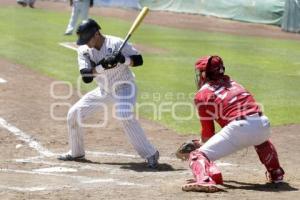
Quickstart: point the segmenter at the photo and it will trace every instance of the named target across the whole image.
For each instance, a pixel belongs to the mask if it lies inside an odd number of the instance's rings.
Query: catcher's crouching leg
[[[265,166],[267,170],[268,178],[268,182],[274,183],[278,183],[283,182],[284,174],[285,174],[284,170],[280,166],[277,152],[273,144],[269,140],[259,145],[255,146],[255,149],[258,155],[260,160]]]
[[[194,176],[194,180],[188,180],[188,183],[182,186],[182,190],[185,191],[210,192],[209,193],[220,191],[220,190],[217,186],[216,182],[214,181],[212,177],[217,178],[216,180],[219,182],[222,182],[222,176],[219,170],[215,170],[217,169],[215,165],[207,159],[203,153],[197,150],[194,151],[190,153],[189,161],[189,165],[191,169]],[[213,175],[212,173],[218,173],[218,176],[217,174]]]

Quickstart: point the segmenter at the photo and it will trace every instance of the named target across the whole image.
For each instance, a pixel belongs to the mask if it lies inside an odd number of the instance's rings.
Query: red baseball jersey
[[[196,93],[195,98],[195,104],[198,110],[202,127],[202,138],[209,138],[215,134],[214,120],[222,127],[226,126],[230,122],[238,118],[256,113],[261,113],[261,110],[251,94],[241,85],[232,80],[226,75],[223,79],[215,82],[210,82],[203,85],[200,90]]]

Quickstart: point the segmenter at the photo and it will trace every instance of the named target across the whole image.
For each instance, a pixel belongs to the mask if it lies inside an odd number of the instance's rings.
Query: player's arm
[[[127,42],[122,50],[122,55],[124,55],[125,61],[124,63],[128,65],[129,66],[135,67],[143,65],[143,59],[142,55],[130,44],[128,43]]]
[[[91,83],[93,81],[94,75],[93,76],[94,70],[88,60],[84,59],[85,58],[80,58],[80,57],[79,55],[78,61],[79,63],[80,73],[82,77],[83,82],[86,83]]]
[[[96,64],[92,62],[87,51],[86,50],[86,49],[81,48],[79,49],[78,50],[78,62],[80,73],[82,77],[83,82],[86,83],[91,83],[93,80],[94,76],[96,73]]]
[[[201,138],[203,144],[215,134],[214,119],[213,115],[214,111],[214,107],[212,105],[208,105],[200,102],[196,102],[197,107],[201,125],[202,128],[201,133]]]

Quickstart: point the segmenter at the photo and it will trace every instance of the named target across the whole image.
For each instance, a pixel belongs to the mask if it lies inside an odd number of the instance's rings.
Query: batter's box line
[[[14,191],[23,192],[30,192],[47,191],[53,191],[62,190],[66,188],[70,188],[70,186],[64,185],[66,186],[52,187],[43,186],[35,187],[22,187],[12,186],[4,185],[0,185],[0,189],[10,190]]]
[[[38,175],[51,176],[69,178],[78,181],[78,183],[83,185],[88,184],[96,184],[94,183],[101,184],[107,184],[105,185],[112,184],[118,186],[126,186],[143,187],[147,187],[149,186],[145,184],[133,183],[134,182],[121,181],[117,179],[109,178],[106,179],[102,178],[93,178],[85,176],[80,176],[65,174],[60,174],[44,172],[34,171],[19,170],[11,169],[0,169],[0,173],[12,173],[27,174]]]
[[[100,172],[104,172],[108,174],[115,175],[131,174],[141,178],[147,176],[156,176],[163,177],[174,176],[174,172],[170,171],[152,171],[154,172],[149,171],[136,173],[136,172],[131,170],[119,168],[120,167],[112,167],[106,164],[94,166],[89,164],[77,162],[73,163],[61,162],[55,162],[40,160],[32,160],[30,161],[28,160],[25,162],[30,163],[37,164],[41,164],[49,166],[48,168],[33,169],[33,171],[38,171],[40,172],[47,171],[47,173],[52,173],[51,170],[54,169],[60,168],[60,172],[64,172],[68,170],[73,172],[77,172],[77,170],[85,171],[88,170]],[[191,173],[187,170],[183,170],[185,171],[180,171],[176,172],[176,175],[183,175],[185,176],[190,174]],[[18,162],[24,163],[24,159],[16,159],[17,163]],[[64,167],[68,167],[70,168],[66,168],[64,171]]]
[[[32,148],[39,152],[39,154],[43,156],[48,157],[54,156],[54,154],[52,152],[45,148],[40,144],[32,137],[28,134],[19,129],[6,121],[6,120],[0,117],[0,126],[16,136],[19,140],[23,141],[26,143]]]
[[[4,128],[14,135],[20,140],[24,141],[26,143],[32,148],[39,152],[40,155],[44,157],[52,157],[57,156],[60,154],[56,154],[47,149],[41,145],[41,144],[28,134],[24,132],[18,128],[9,123],[4,119],[0,117],[0,126]],[[128,154],[118,153],[100,152],[90,151],[86,151],[86,153],[91,155],[94,156],[111,156],[116,157],[116,156],[132,158],[140,158],[137,156]],[[167,157],[161,157],[161,160],[171,161],[175,161],[178,159]],[[233,164],[219,162],[218,165],[223,166],[233,166]]]

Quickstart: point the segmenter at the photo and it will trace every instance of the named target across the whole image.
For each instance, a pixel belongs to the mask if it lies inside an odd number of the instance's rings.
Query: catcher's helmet
[[[92,19],[88,19],[87,21],[83,21],[78,27],[76,32],[78,37],[77,44],[78,45],[83,45],[89,42],[89,41],[94,35],[97,31],[101,29],[101,28],[96,21]]]
[[[196,79],[196,83],[199,89],[206,81],[213,80],[217,80],[224,76],[225,69],[222,58],[216,55],[212,56],[205,56],[198,59],[195,64]],[[205,73],[205,74],[203,73],[204,71]]]

